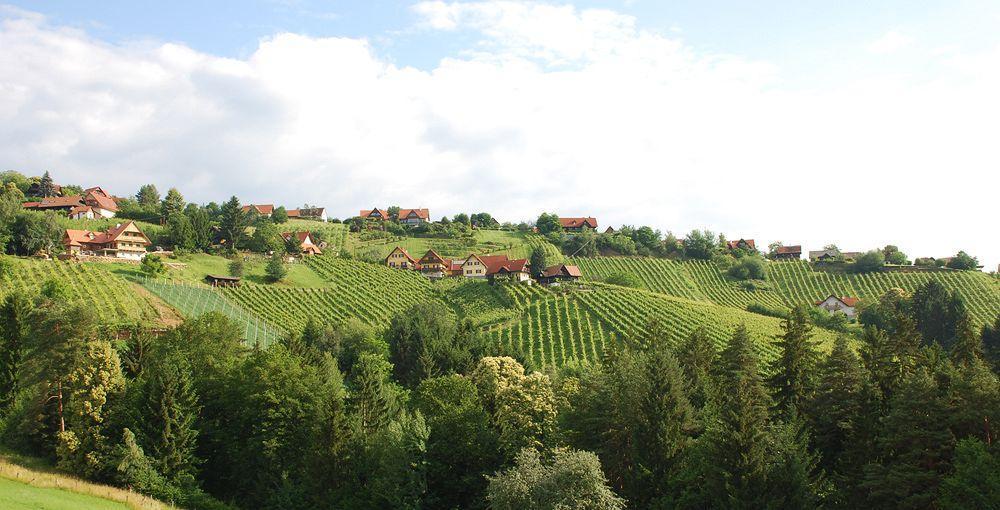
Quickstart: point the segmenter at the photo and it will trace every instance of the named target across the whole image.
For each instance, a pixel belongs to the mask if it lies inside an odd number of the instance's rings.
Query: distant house
[[[396,246],[385,259],[385,262],[388,267],[401,269],[414,270],[419,269],[419,264],[403,247]]]
[[[442,257],[433,249],[429,249],[417,263],[419,269],[422,273],[430,278],[441,278],[455,275],[456,270],[461,273],[461,263],[457,264],[450,259]]]
[[[741,249],[745,251],[756,251],[755,241],[752,239],[738,239],[740,240],[727,241],[727,246],[730,251],[738,249]]]
[[[838,259],[841,254],[838,250],[831,250],[825,249],[823,250],[813,251],[809,251],[809,260],[813,262],[820,262],[833,261]]]
[[[539,283],[548,285],[551,284],[557,284],[564,281],[575,281],[582,277],[582,273],[578,267],[574,265],[559,264],[547,268],[542,272],[538,278]]]
[[[65,211],[69,217],[75,219],[94,219],[114,217],[119,209],[115,200],[100,187],[89,188],[81,195],[46,197],[36,202],[26,202],[21,205],[27,209]]]
[[[604,233],[607,234],[613,234],[617,231],[610,226],[608,226]]]
[[[67,253],[74,255],[89,255],[110,257],[133,260],[140,260],[146,255],[146,249],[151,243],[146,235],[130,220],[124,224],[119,224],[105,232],[97,232],[67,229],[64,234],[62,242]]]
[[[823,300],[815,303],[818,307],[830,313],[843,313],[849,318],[854,318],[856,314],[856,309],[859,299],[854,297],[840,297],[832,295]]]
[[[248,213],[252,211],[261,216],[265,217],[269,217],[273,214],[274,208],[273,204],[249,204],[243,206],[242,209],[244,213]]]
[[[599,227],[596,218],[590,217],[564,218],[560,217],[559,219],[562,229],[567,232],[578,232],[589,229],[590,230],[595,230]]]
[[[793,246],[781,246],[777,247],[774,256],[774,260],[797,260],[801,258],[802,250],[801,245],[795,245]]]
[[[400,209],[397,217],[400,223],[407,224],[415,224],[426,223],[430,221],[429,209],[424,208],[422,209]]]
[[[41,182],[33,182],[26,191],[25,195],[29,197],[42,197]],[[53,183],[52,187],[54,196],[62,196],[62,186],[57,184]]]
[[[241,278],[239,277],[215,275],[206,275],[205,280],[209,285],[221,287],[238,287],[241,282]]]
[[[527,259],[519,259],[511,260],[505,255],[479,255],[471,254],[461,265],[462,270],[461,275],[468,278],[484,278],[492,281],[498,278],[508,280],[522,282],[530,280],[529,264]]]
[[[306,219],[322,221],[324,222],[328,220],[327,214],[325,208],[319,207],[313,208],[304,208],[287,210],[287,216],[291,219]]]
[[[369,210],[361,210],[359,216],[362,218],[374,220],[379,221],[385,221],[389,219],[389,215],[388,211],[376,208]]]
[[[285,232],[281,233],[282,238],[284,239],[287,244],[292,238],[296,239],[301,248],[301,253],[305,255],[318,255],[322,254],[321,248],[314,243],[308,231],[298,231],[294,232]]]

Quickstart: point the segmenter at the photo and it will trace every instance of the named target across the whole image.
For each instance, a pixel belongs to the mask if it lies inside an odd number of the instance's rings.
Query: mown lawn
[[[24,483],[0,477],[0,508],[8,510],[75,510],[79,509],[112,510],[127,510],[132,507],[124,503],[109,500],[89,495],[75,493],[63,489],[48,487],[37,487]]]
[[[163,261],[169,265],[177,263],[177,267],[169,267],[167,277],[173,280],[189,283],[203,283],[206,275],[228,275],[230,259],[222,256],[200,253],[181,256],[176,259],[167,258]],[[297,262],[285,264],[289,274],[284,280],[273,285],[281,287],[324,287],[330,284],[303,263]],[[240,254],[244,259],[244,280],[254,283],[265,284],[265,267],[268,259],[260,255]],[[141,276],[138,265],[122,264],[107,264],[115,272],[120,274]]]

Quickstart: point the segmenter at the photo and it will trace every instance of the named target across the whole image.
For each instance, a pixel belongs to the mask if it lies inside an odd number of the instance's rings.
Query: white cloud
[[[961,248],[980,255],[995,268],[1000,248],[987,231],[994,218],[1000,156],[996,152],[1000,52],[947,58],[947,73],[920,84],[893,76],[857,77],[850,86],[834,89],[787,88],[774,64],[727,55],[704,54],[678,40],[638,29],[633,18],[609,11],[513,2],[462,4],[435,2],[416,5],[426,30],[467,30],[479,35],[479,41],[427,71],[397,66],[375,55],[365,40],[281,34],[265,39],[247,59],[225,59],[173,44],[111,45],[31,16],[9,15],[0,26],[0,165],[35,173],[51,169],[59,181],[103,186],[119,194],[133,193],[144,182],[180,187],[192,201],[221,200],[236,192],[244,201],[324,204],[341,218],[376,204],[431,207],[433,216],[484,209],[505,220],[531,219],[542,211],[597,215],[603,224],[647,224],[681,233],[706,226],[734,237],[755,237],[760,244],[776,239],[813,248],[834,240],[844,249],[864,249],[892,241],[913,255],[948,255]]]
[[[895,53],[911,45],[914,39],[897,31],[891,30],[872,42],[868,47],[869,51],[876,54],[886,55]]]

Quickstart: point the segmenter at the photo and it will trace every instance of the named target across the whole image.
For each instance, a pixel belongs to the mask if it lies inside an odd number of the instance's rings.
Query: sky
[[[874,2],[593,0],[576,2],[474,1],[182,1],[66,0],[0,3],[0,167],[34,175],[49,170],[57,182],[101,186],[117,195],[132,195],[143,183],[179,188],[189,202],[221,201],[236,193],[244,202],[326,206],[332,216],[345,217],[375,206],[428,207],[434,217],[487,210],[502,221],[532,220],[542,212],[597,217],[602,226],[647,225],[682,236],[696,227],[765,245],[775,240],[816,250],[831,242],[848,252],[895,244],[911,256],[950,256],[961,249],[976,255],[989,271],[1000,265],[1000,193],[1000,2],[892,0]]]

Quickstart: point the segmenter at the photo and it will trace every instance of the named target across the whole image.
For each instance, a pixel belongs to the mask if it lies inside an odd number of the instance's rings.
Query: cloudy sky
[[[50,169],[58,182],[100,185],[117,194],[132,194],[143,183],[179,188],[191,202],[220,201],[235,193],[245,202],[324,205],[340,218],[372,206],[430,207],[433,217],[484,210],[510,222],[534,218],[542,211],[597,216],[603,225],[646,224],[681,235],[695,227],[766,242],[778,240],[816,250],[830,241],[849,251],[895,243],[912,256],[946,256],[964,248],[994,270],[1000,259],[1000,3],[989,1],[774,2],[621,0],[574,2],[330,2],[283,0],[248,2],[85,2],[65,1],[18,2],[0,6],[0,168],[37,174]]]

